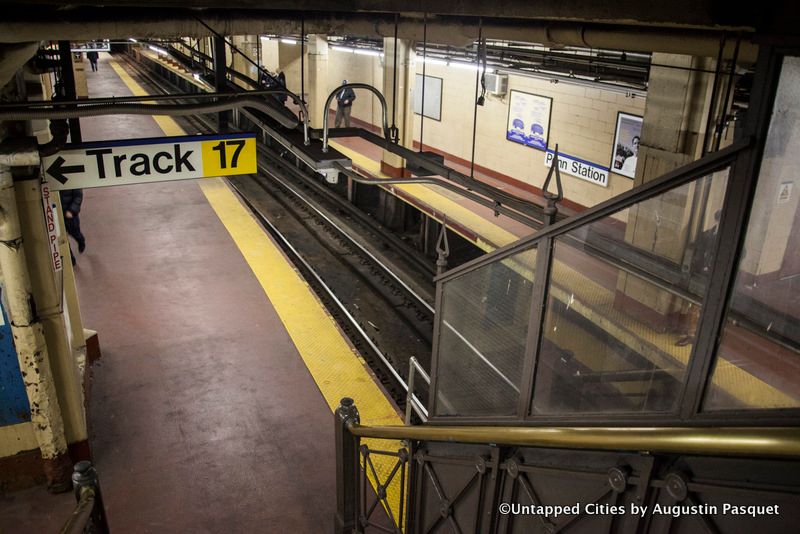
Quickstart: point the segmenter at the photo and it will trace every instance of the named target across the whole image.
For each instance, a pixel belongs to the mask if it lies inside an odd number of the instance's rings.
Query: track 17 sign
[[[133,184],[151,182],[257,173],[255,134],[247,133],[138,139],[68,145],[55,154],[42,159],[46,179],[53,190],[61,190]]]

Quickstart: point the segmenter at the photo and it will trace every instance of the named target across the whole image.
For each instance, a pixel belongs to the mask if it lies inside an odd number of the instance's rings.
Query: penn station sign
[[[609,168],[559,152],[558,157],[560,171],[600,186],[607,187],[608,183]],[[554,157],[554,151],[548,149],[545,156],[544,165],[551,168]]]

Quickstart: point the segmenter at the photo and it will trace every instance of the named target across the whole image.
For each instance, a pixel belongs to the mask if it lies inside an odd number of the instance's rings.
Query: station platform
[[[496,216],[491,209],[443,188],[429,184],[392,185],[381,186],[392,195],[442,223],[442,214],[447,214],[447,225],[451,230],[487,253],[533,233],[535,229],[503,215]],[[381,171],[382,148],[357,137],[341,137],[331,140],[330,146],[350,158],[356,171],[368,178],[387,179],[391,177]],[[477,165],[473,174],[476,179],[523,200],[544,206],[547,201],[532,187],[526,187],[521,183],[507,177],[501,179]],[[177,76],[186,76],[181,67],[167,56],[146,50],[139,53],[143,60],[153,62]],[[463,174],[470,175],[469,163],[444,155],[446,165]],[[559,211],[567,215],[578,213],[580,207],[565,200],[559,206]],[[378,128],[353,118],[353,124],[380,134]],[[329,109],[329,124],[334,125],[335,112]],[[292,102],[287,102],[287,107],[297,114],[299,110]]]
[[[354,349],[302,279],[221,177],[194,181],[163,182],[86,190],[81,223],[88,244],[84,254],[77,255],[76,275],[84,323],[99,334],[103,358],[93,366],[88,415],[91,447],[112,532],[325,532],[332,529],[335,502],[333,410],[344,396],[354,397],[367,424],[402,424],[401,418]],[[72,493],[50,496],[37,489],[6,496],[0,504],[0,532],[57,532],[75,505]],[[183,135],[181,128],[169,117],[117,116],[81,120],[84,141]],[[102,53],[98,71],[86,73],[91,98],[146,94],[112,57]],[[376,448],[400,448],[396,442],[375,443]]]

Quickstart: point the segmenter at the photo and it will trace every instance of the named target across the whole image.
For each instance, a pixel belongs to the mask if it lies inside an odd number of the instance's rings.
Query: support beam
[[[22,229],[18,212],[13,178],[9,168],[0,165],[0,267],[3,277],[3,291],[8,307],[8,312],[19,360],[20,370],[23,378],[31,409],[31,420],[37,443],[43,459],[49,488],[54,491],[66,491],[69,487],[71,464],[68,454],[63,421],[46,342],[43,326],[37,314],[22,236]]]
[[[415,55],[413,42],[406,40],[398,39],[395,46],[395,39],[386,37],[384,41],[384,56],[383,93],[388,103],[388,119],[390,127],[395,125],[399,133],[398,144],[413,150],[413,116],[411,92],[415,77]],[[381,171],[393,177],[401,177],[405,175],[405,159],[384,149],[381,162]]]
[[[326,35],[316,34],[308,36],[308,68],[308,78],[306,82],[306,90],[308,94],[308,103],[312,128],[322,128],[325,109],[325,103],[330,91],[330,87],[339,85],[339,80],[333,80],[334,84],[329,83],[328,62],[328,44]]]
[[[213,46],[213,55],[215,78],[215,90],[218,92],[228,92],[229,88],[227,79],[226,48],[225,42],[221,37],[212,36]],[[230,111],[220,111],[218,115],[219,129],[220,132],[227,132],[228,126],[230,115]]]
[[[58,45],[60,57],[62,93],[58,96],[66,100],[76,100],[77,96],[71,49],[71,43],[68,41],[59,41]],[[80,126],[80,121],[77,117],[69,119],[70,138],[71,142],[76,143],[82,142],[82,138]]]

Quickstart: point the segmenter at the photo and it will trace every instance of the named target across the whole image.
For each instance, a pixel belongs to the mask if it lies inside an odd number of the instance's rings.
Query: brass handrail
[[[60,534],[79,534],[84,532],[92,517],[93,512],[96,499],[96,492],[93,488],[85,487],[80,492],[78,503],[72,514],[60,531]]]
[[[369,438],[396,439],[556,448],[604,450],[738,456],[800,458],[800,427],[747,428],[741,427],[612,427],[503,427],[481,426],[438,426],[430,425],[408,426],[366,426],[351,422],[346,426],[354,436]]]

